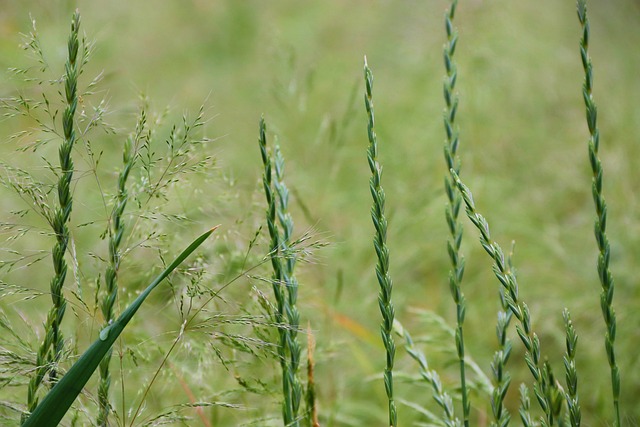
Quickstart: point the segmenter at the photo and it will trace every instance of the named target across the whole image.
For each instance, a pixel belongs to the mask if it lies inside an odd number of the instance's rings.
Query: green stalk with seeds
[[[80,16],[77,10],[72,18],[71,29],[68,41],[68,57],[65,67],[65,74],[64,78],[66,106],[62,117],[64,138],[59,149],[60,173],[57,184],[58,205],[49,221],[56,237],[56,243],[52,251],[54,274],[50,284],[52,306],[47,318],[45,326],[45,336],[37,353],[36,368],[29,382],[27,401],[27,409],[30,413],[35,409],[38,403],[37,393],[47,371],[53,383],[57,380],[57,365],[64,349],[64,340],[61,330],[61,325],[66,309],[66,301],[63,294],[63,288],[67,272],[65,257],[70,237],[68,223],[72,207],[71,181],[74,167],[71,155],[76,139],[74,124],[74,118],[78,102],[77,83],[79,73],[78,54],[79,43],[78,36],[80,21]]]
[[[108,229],[109,241],[109,263],[106,270],[105,277],[106,291],[101,303],[101,309],[104,319],[104,327],[108,326],[114,319],[114,308],[118,293],[118,275],[121,258],[121,252],[120,245],[125,231],[124,212],[128,201],[127,180],[137,158],[137,145],[144,131],[146,122],[146,114],[143,109],[140,114],[134,135],[126,139],[123,154],[123,166],[118,178],[118,187],[114,207],[112,211]],[[111,406],[109,400],[109,391],[111,382],[110,365],[112,350],[109,350],[99,366],[100,378],[98,389],[99,412],[96,423],[100,426],[107,426]]]
[[[597,107],[594,101],[592,92],[593,86],[593,71],[592,64],[588,49],[589,45],[590,27],[585,0],[577,0],[577,13],[582,29],[582,36],[580,42],[580,53],[585,76],[582,93],[586,109],[586,119],[590,136],[588,144],[589,158],[592,171],[592,191],[597,217],[595,223],[595,236],[599,251],[597,268],[602,290],[600,298],[601,308],[606,326],[605,341],[605,347],[610,370],[614,411],[614,426],[620,426],[620,410],[619,406],[620,384],[620,373],[617,365],[615,351],[616,325],[616,316],[612,306],[614,293],[614,280],[609,268],[610,256],[610,247],[606,232],[607,210],[606,202],[602,193],[603,177],[603,171],[602,164],[598,156],[600,141],[600,136],[597,124]]]
[[[465,353],[463,328],[466,309],[466,302],[461,287],[464,272],[465,260],[460,251],[464,228],[458,218],[462,201],[452,173],[445,175],[445,192],[447,196],[446,218],[450,235],[447,248],[451,264],[449,275],[449,286],[456,308],[456,333],[455,337],[461,384],[461,397],[463,412],[463,420],[465,427],[469,426],[470,407],[469,392],[466,384]],[[443,90],[446,107],[444,118],[446,140],[444,155],[448,170],[452,170],[459,175],[461,166],[457,152],[460,140],[455,121],[459,102],[455,89],[457,78],[457,69],[454,57],[458,39],[458,34],[453,24],[458,1],[452,0],[449,10],[445,15],[445,27],[447,35],[447,41],[444,47],[444,59],[446,74]],[[511,416],[503,403],[509,387],[511,379],[506,367],[511,351],[511,343],[507,336],[507,331],[512,315],[507,307],[502,288],[499,288],[502,309],[498,314],[496,332],[499,346],[491,363],[491,368],[495,382],[491,399],[491,405],[493,416],[492,426],[507,426]]]
[[[465,318],[466,306],[465,298],[461,286],[465,265],[464,257],[459,250],[462,241],[463,229],[462,225],[458,218],[462,201],[451,173],[445,177],[445,190],[448,200],[446,208],[446,218],[450,234],[447,245],[451,266],[449,273],[449,286],[456,308],[456,327],[455,340],[459,366],[464,426],[469,427],[470,400],[466,382],[465,352],[463,328]],[[444,59],[446,75],[443,87],[446,106],[444,120],[446,135],[446,141],[444,152],[447,169],[454,169],[459,175],[461,167],[457,151],[459,144],[459,135],[455,122],[459,99],[455,91],[457,76],[456,64],[453,59],[458,38],[458,34],[453,25],[453,21],[458,1],[452,0],[449,10],[445,15],[445,27],[447,35],[447,41],[444,47]]]
[[[291,330],[287,324],[288,316],[287,311],[289,295],[284,289],[286,281],[285,277],[288,267],[282,262],[283,252],[283,239],[278,229],[278,217],[286,222],[282,209],[277,208],[280,193],[274,191],[272,158],[267,149],[266,130],[266,123],[262,117],[259,126],[259,143],[264,170],[263,177],[263,185],[267,202],[267,225],[271,239],[270,250],[270,255],[273,271],[272,286],[276,302],[276,308],[274,315],[279,337],[278,352],[283,378],[282,386],[283,394],[283,419],[285,426],[298,426],[299,422],[294,412],[299,406],[301,398],[301,391],[299,381],[296,388],[289,348]]]
[[[291,419],[297,425],[298,412],[302,399],[302,386],[298,375],[301,355],[301,348],[297,338],[299,327],[299,314],[296,304],[297,300],[298,284],[294,271],[296,260],[296,256],[292,246],[293,226],[293,221],[288,209],[289,191],[284,182],[284,160],[279,145],[275,144],[274,165],[275,175],[274,186],[277,196],[276,212],[282,232],[280,240],[281,250],[282,277],[287,293],[285,311],[288,323],[287,338],[287,347],[289,358],[289,381],[291,389]]]
[[[372,175],[370,179],[370,190],[373,200],[371,215],[375,229],[374,246],[378,260],[376,268],[376,274],[380,289],[378,300],[382,317],[381,332],[382,339],[386,352],[386,365],[384,371],[384,383],[388,401],[389,426],[393,427],[397,426],[397,411],[393,391],[393,371],[395,355],[395,345],[392,333],[395,314],[391,297],[393,285],[389,270],[389,250],[386,243],[387,227],[387,220],[384,213],[385,199],[385,194],[381,184],[382,167],[377,160],[378,147],[376,134],[374,128],[374,108],[372,95],[373,83],[373,76],[365,58],[364,66],[365,88],[366,92],[364,97],[368,120],[367,130],[369,143],[367,154],[368,163]]]

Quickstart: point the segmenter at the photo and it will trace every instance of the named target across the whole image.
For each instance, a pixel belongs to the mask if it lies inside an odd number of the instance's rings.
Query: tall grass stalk
[[[299,323],[299,319],[296,308],[291,306],[291,294],[296,298],[297,284],[293,285],[293,268],[295,260],[287,258],[291,256],[286,254],[285,248],[289,248],[293,223],[286,210],[286,206],[288,198],[286,188],[281,181],[283,172],[283,164],[280,165],[279,176],[277,171],[274,184],[272,158],[267,148],[266,131],[266,124],[263,117],[259,125],[259,143],[264,170],[263,177],[263,185],[267,202],[267,225],[271,239],[270,248],[270,255],[273,271],[272,286],[276,302],[274,315],[279,337],[278,354],[283,376],[282,384],[283,398],[283,419],[285,426],[299,426],[299,421],[297,415],[302,396],[301,386],[297,376],[297,372],[299,364],[300,348],[295,336],[291,336],[293,331],[291,325],[287,323],[292,319]],[[284,229],[283,235],[279,233],[278,220]],[[294,289],[285,291],[288,280]],[[295,340],[294,352],[290,346]],[[281,206],[284,200],[285,207]]]
[[[577,0],[577,13],[582,29],[582,36],[580,42],[580,52],[585,76],[582,93],[586,109],[586,119],[590,136],[588,143],[589,158],[592,171],[592,191],[597,217],[595,223],[595,236],[599,251],[597,268],[602,290],[600,298],[601,308],[606,326],[605,341],[605,347],[610,370],[614,411],[614,426],[620,426],[620,411],[619,406],[620,384],[620,373],[616,362],[615,349],[616,327],[616,317],[612,305],[614,293],[614,279],[609,269],[610,255],[610,247],[606,232],[607,210],[606,202],[602,193],[603,177],[603,171],[602,164],[598,156],[600,143],[600,135],[597,123],[597,107],[594,101],[592,92],[593,86],[593,73],[592,62],[588,52],[590,32],[590,27],[585,0]]]
[[[446,208],[446,218],[450,234],[447,247],[451,264],[451,269],[449,273],[449,286],[456,308],[456,325],[455,340],[460,374],[463,415],[463,422],[465,427],[469,427],[470,400],[466,380],[465,353],[463,327],[465,318],[466,306],[465,298],[461,288],[461,284],[464,273],[465,261],[460,249],[463,233],[462,223],[458,219],[462,200],[451,173],[445,177],[445,188],[448,200]],[[457,151],[459,144],[459,134],[455,122],[459,99],[455,91],[457,76],[457,69],[454,60],[455,49],[458,41],[458,34],[453,25],[453,21],[458,1],[453,0],[448,11],[445,15],[445,27],[447,35],[447,41],[444,47],[444,59],[446,75],[443,87],[445,102],[446,106],[444,120],[446,135],[446,141],[444,152],[447,170],[454,169],[459,175],[461,166]]]
[[[554,402],[551,395],[553,386],[550,381],[549,371],[542,365],[541,358],[540,342],[536,333],[532,329],[530,313],[527,305],[518,299],[518,284],[513,270],[508,264],[501,247],[491,239],[489,225],[485,218],[477,212],[471,191],[460,179],[455,172],[451,170],[466,207],[467,216],[480,233],[480,243],[487,253],[494,260],[493,271],[504,290],[503,297],[511,312],[518,319],[519,323],[516,327],[517,332],[525,347],[525,361],[535,381],[534,386],[534,393],[545,415],[545,419],[541,420],[544,425],[550,426],[554,424]]]
[[[65,94],[66,106],[62,117],[64,137],[59,150],[60,170],[57,185],[58,203],[52,215],[48,219],[56,237],[56,242],[52,252],[54,271],[54,276],[51,281],[50,286],[52,305],[45,324],[45,336],[37,353],[36,368],[29,382],[27,401],[27,411],[32,412],[38,404],[38,390],[45,376],[48,372],[52,382],[57,380],[57,370],[56,365],[60,359],[64,348],[64,340],[61,330],[61,325],[66,309],[66,301],[63,294],[63,288],[67,272],[65,257],[70,237],[68,226],[72,205],[71,181],[73,176],[74,166],[71,155],[76,139],[74,124],[74,117],[78,103],[77,88],[79,71],[78,60],[80,15],[77,10],[72,18],[71,29],[68,41],[68,57],[65,67]]]
[[[393,372],[395,353],[395,345],[392,333],[395,314],[391,298],[393,285],[389,270],[389,250],[386,243],[387,227],[387,220],[385,216],[385,194],[381,184],[382,168],[377,159],[378,150],[377,137],[375,132],[374,109],[372,93],[373,85],[373,76],[365,57],[364,66],[365,88],[365,103],[368,119],[367,127],[369,144],[367,154],[368,163],[372,175],[370,179],[370,190],[373,200],[371,214],[375,230],[374,243],[377,259],[376,274],[380,289],[378,300],[382,317],[381,332],[382,339],[386,352],[386,365],[384,371],[384,383],[388,401],[389,426],[393,427],[397,426],[397,412],[393,389]]]
[[[114,319],[114,308],[118,293],[118,275],[121,258],[121,251],[120,247],[125,230],[124,213],[128,200],[127,180],[136,160],[138,144],[144,131],[146,123],[146,112],[142,108],[136,127],[135,134],[126,139],[123,154],[123,167],[118,177],[118,186],[115,201],[115,205],[112,211],[108,227],[109,243],[109,261],[105,275],[105,294],[101,302],[101,309],[104,319],[104,327],[108,326]],[[106,354],[99,367],[100,377],[98,388],[99,412],[96,423],[100,426],[107,426],[110,409],[109,392],[111,382],[110,365],[112,354],[112,348]]]

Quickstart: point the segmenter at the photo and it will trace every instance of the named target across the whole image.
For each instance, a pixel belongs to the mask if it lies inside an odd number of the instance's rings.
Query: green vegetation
[[[418,425],[468,426],[634,424],[640,417],[634,398],[640,390],[634,345],[637,332],[636,276],[640,231],[636,135],[640,135],[640,109],[631,94],[640,91],[636,1],[596,2],[571,2],[450,1],[430,3],[362,2],[168,2],[159,7],[117,0],[99,7],[84,1],[7,5],[0,20],[2,64],[8,71],[0,89],[2,116],[0,295],[0,424],[98,426],[213,425],[305,426]],[[372,68],[376,76],[374,121]],[[365,53],[365,80],[359,71]],[[507,254],[498,242],[512,243]]]

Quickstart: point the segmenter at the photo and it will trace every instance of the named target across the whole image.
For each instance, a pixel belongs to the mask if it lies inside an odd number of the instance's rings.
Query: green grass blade
[[[21,426],[25,427],[53,427],[57,426],[98,366],[102,359],[112,346],[147,297],[153,290],[160,283],[209,237],[217,227],[213,227],[192,242],[127,308],[116,321],[100,332],[100,336],[60,380],[46,396],[29,417]]]

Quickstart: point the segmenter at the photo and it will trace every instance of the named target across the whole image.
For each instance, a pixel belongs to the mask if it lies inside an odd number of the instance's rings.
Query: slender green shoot
[[[197,238],[167,267],[154,280],[122,313],[119,318],[114,321],[100,332],[99,337],[82,355],[69,370],[57,383],[30,415],[22,425],[22,427],[54,427],[58,425],[98,366],[103,358],[109,351],[116,340],[121,334],[149,294],[192,253],[218,228],[214,227]]]
[[[577,0],[577,13],[582,29],[582,36],[580,42],[580,51],[585,77],[582,91],[586,110],[586,119],[590,135],[588,143],[589,158],[592,171],[592,191],[597,217],[595,223],[595,235],[599,251],[597,268],[602,290],[600,298],[602,312],[606,326],[605,347],[610,368],[614,411],[614,426],[620,426],[620,410],[619,406],[620,384],[620,373],[616,362],[615,349],[616,327],[616,317],[612,305],[614,293],[614,280],[609,268],[610,256],[610,245],[606,234],[607,206],[602,192],[603,178],[603,171],[602,164],[599,158],[600,135],[597,123],[597,108],[593,98],[593,73],[592,62],[588,52],[590,32],[590,27],[585,0]]]
[[[534,388],[534,393],[545,415],[544,423],[549,426],[554,425],[554,417],[550,386],[541,359],[540,342],[538,336],[532,329],[529,307],[518,299],[518,283],[512,267],[509,266],[501,248],[491,237],[488,223],[484,217],[477,212],[471,191],[462,182],[455,172],[451,170],[466,207],[467,216],[480,233],[480,243],[487,253],[494,260],[493,271],[504,290],[504,299],[510,310],[520,323],[515,328],[525,348],[525,361],[535,381]]]
[[[385,199],[385,194],[381,184],[382,168],[377,159],[378,150],[377,137],[374,128],[374,108],[372,95],[373,83],[373,76],[365,57],[364,66],[365,88],[365,105],[368,117],[368,133],[369,145],[367,153],[368,164],[372,175],[370,179],[370,189],[373,200],[371,215],[375,229],[374,246],[378,261],[376,268],[376,274],[380,288],[378,300],[382,317],[381,332],[382,339],[386,352],[386,365],[384,371],[384,381],[388,402],[389,425],[393,427],[397,426],[397,412],[393,390],[393,372],[395,353],[395,345],[392,333],[395,314],[391,298],[393,285],[389,270],[389,250],[386,243],[387,227],[387,220],[384,213]]]
[[[47,371],[53,383],[57,380],[57,373],[56,366],[60,359],[64,348],[64,340],[61,330],[61,325],[66,309],[66,301],[63,294],[63,288],[67,272],[67,265],[65,258],[70,236],[67,224],[69,220],[72,208],[71,182],[73,177],[74,165],[71,155],[76,139],[74,124],[74,118],[78,102],[77,89],[79,70],[78,57],[80,16],[77,10],[72,18],[71,29],[68,41],[68,57],[65,67],[65,74],[64,78],[66,106],[62,118],[63,124],[64,138],[59,149],[60,170],[57,184],[58,204],[55,209],[52,216],[48,218],[56,237],[56,242],[52,252],[54,271],[54,276],[51,281],[50,286],[52,305],[45,324],[45,336],[37,353],[36,360],[36,368],[29,382],[27,401],[27,409],[30,413],[35,409],[38,403],[37,393]]]

